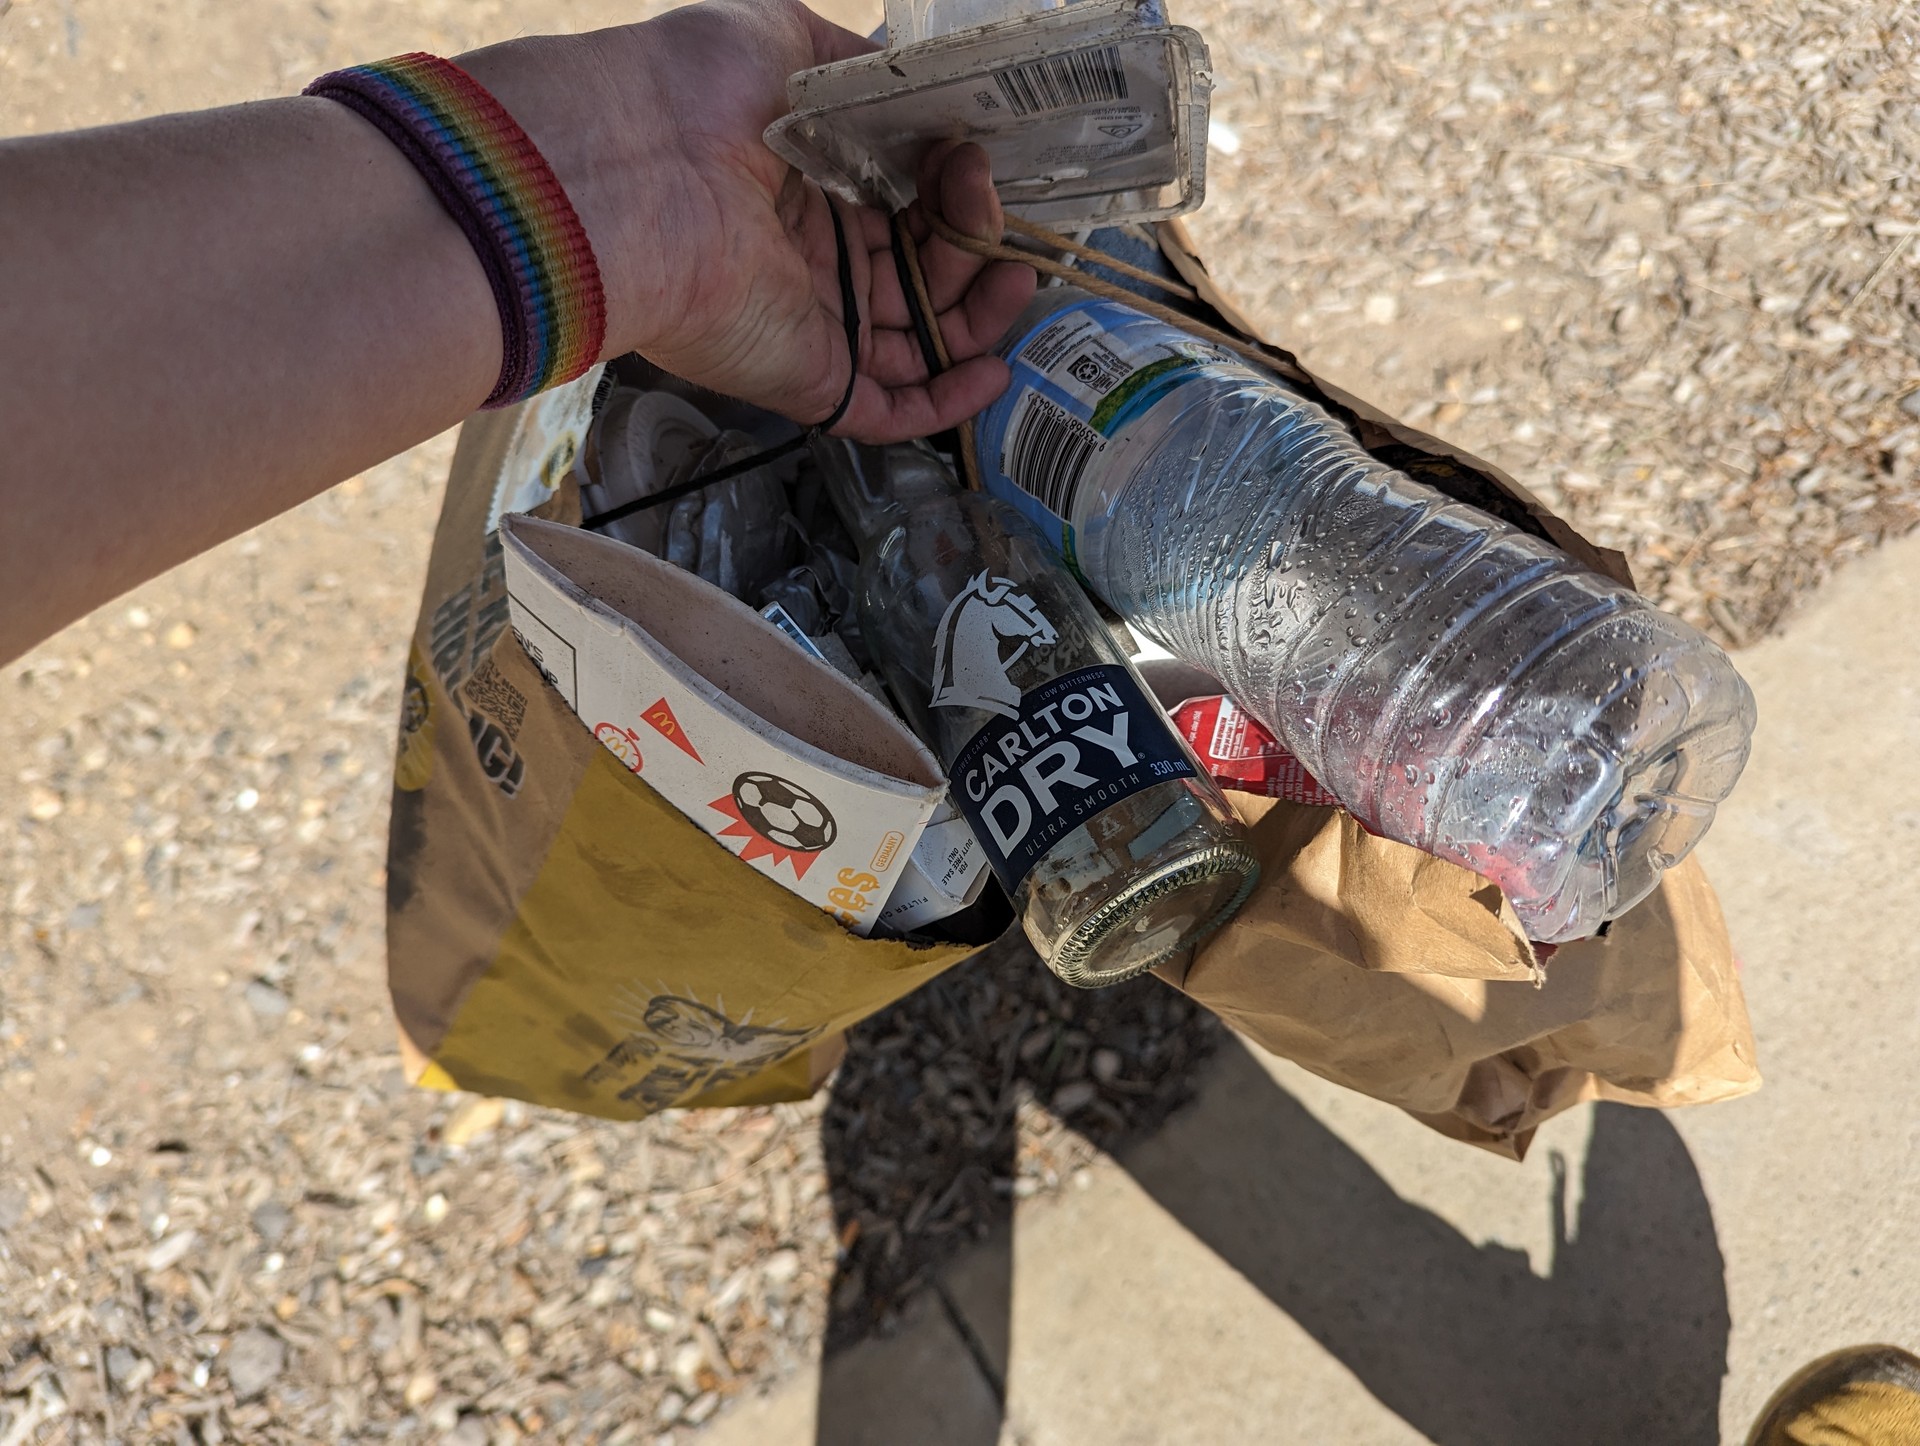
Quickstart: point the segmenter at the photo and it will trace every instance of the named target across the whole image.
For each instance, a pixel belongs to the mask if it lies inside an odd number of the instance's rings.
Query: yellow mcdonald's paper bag
[[[411,1074],[420,1084],[506,1095],[611,1118],[637,1118],[667,1106],[760,1102],[807,1095],[836,1060],[841,1030],[967,956],[973,945],[868,940],[751,865],[664,799],[575,715],[513,634],[499,516],[514,499],[560,516],[568,510],[563,464],[591,407],[592,381],[577,384],[571,421],[560,404],[485,415],[468,422],[455,458],[408,671],[389,842],[389,981]],[[508,462],[537,469],[532,479],[505,475]],[[765,627],[744,605],[732,603],[749,626]]]

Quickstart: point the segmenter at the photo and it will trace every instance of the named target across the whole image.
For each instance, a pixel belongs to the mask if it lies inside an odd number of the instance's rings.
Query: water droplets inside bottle
[[[1129,309],[1062,288],[1043,292],[1013,334],[1014,389],[988,413],[981,454],[999,457],[1022,405],[1024,343],[1068,310],[1085,329],[1078,340],[1032,365],[1068,368],[1092,342],[1130,366],[1160,365],[1158,399],[1129,412],[1075,479],[1076,562],[1096,592],[1119,613],[1220,679],[1234,698],[1275,732],[1371,828],[1496,878],[1532,936],[1551,943],[1587,935],[1645,895],[1700,837],[1743,766],[1753,722],[1752,696],[1724,654],[1698,632],[1552,547],[1374,460],[1339,421],[1283,384],[1231,357],[1196,361],[1192,338]],[[996,477],[989,485],[1033,498],[1058,495],[1055,476]]]

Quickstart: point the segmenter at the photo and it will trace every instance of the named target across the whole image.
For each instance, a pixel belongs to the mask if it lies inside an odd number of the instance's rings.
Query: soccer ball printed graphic
[[[831,845],[837,835],[837,824],[820,799],[793,782],[765,772],[747,772],[736,778],[732,793],[741,818],[763,838],[786,849],[801,853],[818,853]]]

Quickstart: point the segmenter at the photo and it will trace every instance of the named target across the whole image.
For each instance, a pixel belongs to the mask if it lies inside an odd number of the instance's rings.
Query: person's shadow
[[[941,1388],[906,1371],[882,1382],[836,1370],[836,1352],[892,1320],[961,1245],[983,1242],[968,1268],[974,1327],[962,1333],[995,1399],[1005,1402],[1005,1320],[979,1320],[982,1295],[1004,1312],[1011,1300],[1011,1214],[1019,1095],[1055,1100],[1065,1081],[1071,1126],[1118,1160],[1153,1198],[1318,1340],[1381,1401],[1439,1446],[1615,1446],[1628,1442],[1713,1446],[1730,1327],[1722,1261],[1707,1200],[1686,1146],[1662,1112],[1604,1105],[1596,1113],[1575,1226],[1567,1231],[1564,1170],[1556,1168],[1554,1256],[1546,1278],[1535,1276],[1523,1252],[1468,1240],[1436,1214],[1402,1199],[1361,1157],[1282,1089],[1207,1013],[1152,978],[1089,994],[1060,986],[1018,940],[998,946],[855,1029],[822,1124],[827,1166],[844,1247],[833,1294],[817,1421],[817,1446],[899,1441],[888,1421],[937,1420],[940,1446],[993,1446],[1000,1424],[976,1407],[947,1411],[919,1394]]]

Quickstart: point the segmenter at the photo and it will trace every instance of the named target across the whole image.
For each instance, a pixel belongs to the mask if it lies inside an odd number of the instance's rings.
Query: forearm
[[[376,127],[333,99],[301,98],[0,145],[0,664],[133,585],[462,419],[488,396],[502,373],[502,319],[480,259],[412,164]],[[861,52],[867,44],[788,0],[713,0],[644,23],[573,37],[526,38],[457,58],[544,156],[597,257],[605,304],[604,357],[636,349],[684,378],[809,423],[830,414],[856,374],[842,430],[874,442],[938,432],[985,406],[1005,386],[1006,368],[988,351],[1031,294],[1032,272],[922,240],[929,284],[954,367],[931,379],[911,344],[885,215],[864,208],[842,218],[863,343],[850,357],[842,301],[840,235],[829,202],[761,144],[794,72]],[[956,225],[997,235],[1000,214],[982,153],[962,149],[928,172]]]
[[[490,289],[468,242],[409,164],[374,128],[332,101],[302,97],[0,146],[0,662],[125,589],[460,420],[486,396],[501,367],[500,323]]]

